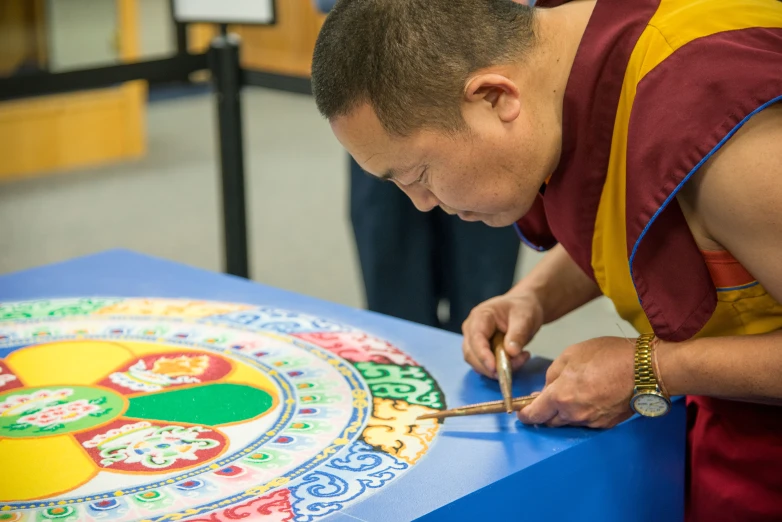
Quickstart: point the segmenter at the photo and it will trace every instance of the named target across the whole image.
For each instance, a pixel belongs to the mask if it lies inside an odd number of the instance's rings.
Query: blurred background
[[[216,105],[207,69],[163,81],[134,81],[58,94],[0,100],[0,272],[6,273],[119,247],[215,271],[223,270],[222,218]],[[254,281],[354,307],[366,307],[365,287],[350,218],[350,160],[316,110],[312,97],[307,93],[312,50],[324,17],[311,0],[276,0],[273,23],[228,25],[227,30],[241,36],[241,66],[259,73],[256,84],[242,89],[245,172],[250,275]],[[213,23],[177,22],[173,0],[0,0],[0,95],[5,79],[106,67],[205,51],[221,27]],[[553,356],[570,344],[597,335],[633,335],[632,328],[620,321],[609,302],[601,299],[545,329],[533,343],[532,351]],[[533,267],[541,255],[519,245],[520,255],[512,275],[516,281]]]

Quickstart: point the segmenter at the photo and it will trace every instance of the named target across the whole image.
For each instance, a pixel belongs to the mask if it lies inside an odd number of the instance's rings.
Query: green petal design
[[[172,422],[182,422],[207,426],[217,426],[252,419],[270,410],[273,404],[273,397],[265,391],[248,385],[228,383],[213,383],[203,385],[174,389],[130,398],[126,417]]]
[[[0,304],[0,321],[54,317],[79,316],[88,315],[97,310],[120,301],[120,299],[99,299],[86,298],[75,300],[42,300],[14,303]]]
[[[23,411],[6,410],[0,420],[0,437],[19,438],[53,435],[82,431],[104,424],[121,415],[124,408],[124,399],[118,394],[110,390],[95,388],[88,386],[49,386],[30,388],[16,388],[0,394],[0,402],[7,405],[22,402]],[[56,399],[66,393],[66,400]],[[29,428],[35,428],[30,430],[32,434],[25,432]]]
[[[434,380],[424,369],[418,366],[400,366],[388,364],[382,364],[371,362],[359,362],[354,365],[361,373],[372,391],[373,396],[384,398],[400,399],[412,404],[417,404],[441,410],[444,406],[442,393]]]

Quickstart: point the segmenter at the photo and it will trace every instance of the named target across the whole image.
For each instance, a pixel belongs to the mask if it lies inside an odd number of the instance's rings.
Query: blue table
[[[526,427],[505,414],[447,420],[429,452],[405,475],[366,500],[330,515],[329,521],[410,521],[499,520],[501,516],[513,520],[677,521],[683,519],[684,491],[685,416],[683,400],[677,400],[670,415],[656,420],[635,417],[607,432],[573,428]],[[125,251],[112,251],[0,277],[0,301],[99,295],[198,299],[266,305],[324,317],[362,329],[387,340],[417,359],[437,379],[450,407],[468,403],[496,400],[501,396],[497,384],[472,372],[461,359],[461,338],[453,334],[287,292],[231,276],[209,272]],[[515,378],[514,394],[527,394],[541,387],[549,361],[534,357]]]

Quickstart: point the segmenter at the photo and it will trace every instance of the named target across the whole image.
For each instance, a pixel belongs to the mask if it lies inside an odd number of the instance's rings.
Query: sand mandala
[[[345,325],[284,310],[228,303],[159,299],[85,298],[0,303],[0,521],[184,520],[217,522],[225,520],[314,521],[362,500],[395,480],[424,456],[440,427],[435,421],[414,423],[416,416],[445,408],[445,399],[435,380],[413,359],[387,342]]]

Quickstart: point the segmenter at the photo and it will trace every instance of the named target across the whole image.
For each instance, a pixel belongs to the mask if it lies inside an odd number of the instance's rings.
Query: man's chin
[[[515,220],[499,219],[495,218],[480,220],[488,226],[495,228],[502,228],[506,227],[511,226],[515,223]]]
[[[481,222],[490,227],[497,228],[501,228],[513,225],[516,221],[506,216],[498,215],[482,214],[466,212],[458,212],[458,217],[464,221],[471,222]]]

